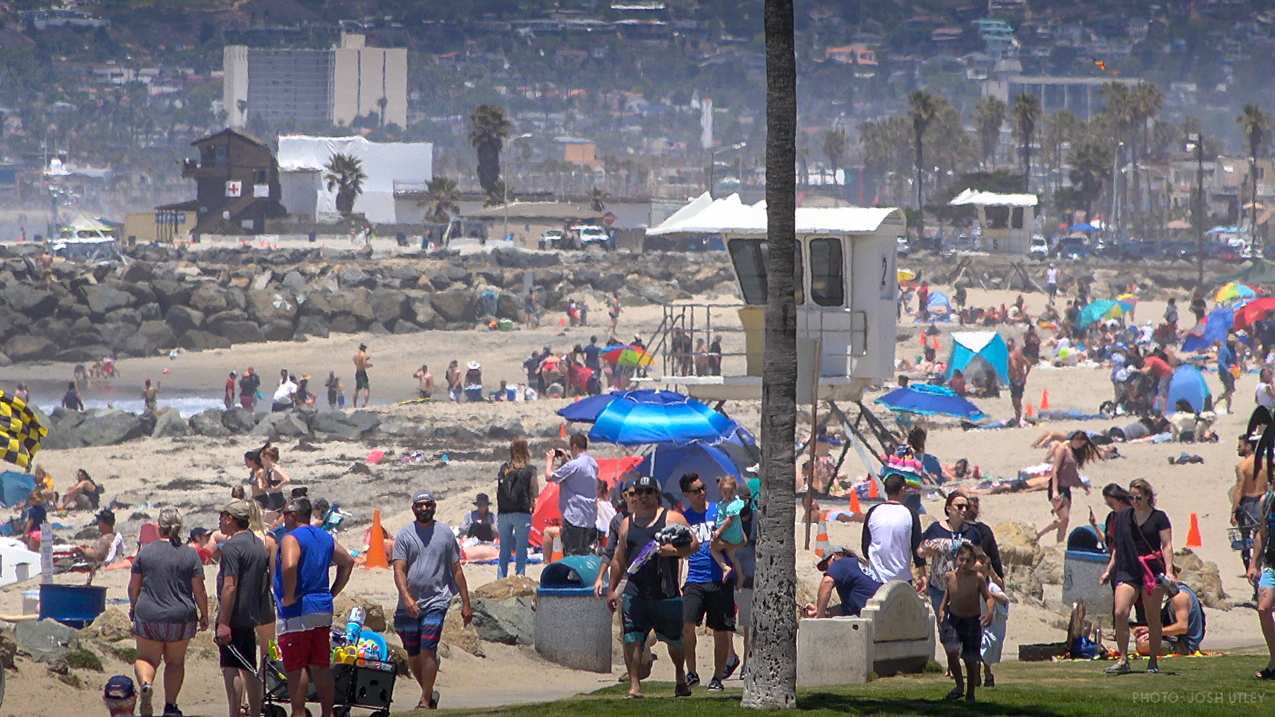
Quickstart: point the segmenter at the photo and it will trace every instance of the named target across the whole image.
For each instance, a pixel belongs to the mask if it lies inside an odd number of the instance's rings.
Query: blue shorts
[[[442,633],[447,610],[431,610],[422,612],[417,619],[403,613],[396,613],[393,626],[396,633],[400,636],[404,649],[410,657],[415,657],[423,651],[436,652]]]
[[[653,629],[658,639],[675,648],[680,647],[683,629],[683,603],[681,597],[658,599],[645,598],[626,594],[621,596],[623,639],[623,643],[643,643]]]
[[[1257,586],[1259,590],[1275,590],[1275,569],[1267,567],[1262,569]]]

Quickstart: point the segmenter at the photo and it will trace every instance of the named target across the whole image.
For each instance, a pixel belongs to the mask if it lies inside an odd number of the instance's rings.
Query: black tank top
[[[627,595],[650,599],[663,599],[677,597],[681,594],[678,587],[679,559],[675,557],[664,557],[656,556],[649,560],[631,576],[625,590]],[[666,524],[667,509],[662,509],[649,525],[643,526],[639,524],[634,516],[630,516],[626,547],[626,556],[630,565],[643,549]]]

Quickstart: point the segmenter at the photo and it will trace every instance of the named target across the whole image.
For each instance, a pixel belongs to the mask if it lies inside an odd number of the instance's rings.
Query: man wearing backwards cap
[[[250,714],[260,714],[262,697],[257,676],[257,656],[256,627],[262,622],[261,599],[268,573],[268,557],[265,546],[249,528],[252,504],[245,500],[236,500],[224,506],[220,512],[219,531],[228,538],[220,546],[221,559],[217,577],[218,615],[214,636],[220,651],[220,660],[231,717],[237,717],[246,691]]]
[[[295,497],[286,504],[282,512],[285,530],[276,559],[273,588],[278,607],[277,632],[294,717],[306,714],[307,670],[315,685],[321,707],[321,717],[333,717],[334,683],[330,668],[330,632],[333,615],[333,599],[348,583],[354,562],[348,551],[323,530],[310,525],[312,506],[307,498]],[[334,564],[338,572],[329,589],[329,568]]]
[[[109,679],[104,688],[103,699],[109,715],[113,717],[133,717],[136,703],[136,693],[133,680],[127,676],[117,675]]]
[[[460,594],[462,621],[468,626],[473,616],[468,588],[462,568],[460,550],[450,527],[435,520],[436,502],[431,492],[421,491],[414,496],[411,507],[416,520],[399,531],[395,539],[392,557],[394,578],[399,597],[394,619],[394,628],[401,638],[413,672],[422,690],[417,709],[437,709],[440,695],[434,688],[438,668],[437,649],[448,607],[453,597]]]
[[[844,546],[834,546],[817,564],[817,569],[825,574],[819,586],[816,605],[807,604],[804,609],[807,617],[824,618],[832,616],[828,610],[831,593],[835,589],[841,602],[839,614],[845,616],[858,616],[863,608],[882,585],[866,574],[862,569],[857,556]]]

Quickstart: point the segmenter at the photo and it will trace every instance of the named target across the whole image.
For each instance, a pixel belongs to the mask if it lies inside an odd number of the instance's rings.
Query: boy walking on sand
[[[980,677],[981,648],[983,629],[991,624],[996,604],[988,590],[987,581],[976,569],[979,550],[970,543],[963,543],[957,550],[955,558],[955,570],[949,571],[944,577],[946,588],[939,610],[940,638],[951,664],[955,686],[945,697],[949,700],[959,700],[963,694],[967,703],[975,703],[975,689]],[[960,662],[955,659],[958,650],[969,679],[963,679]],[[986,606],[986,612],[980,617],[981,607],[980,598]]]

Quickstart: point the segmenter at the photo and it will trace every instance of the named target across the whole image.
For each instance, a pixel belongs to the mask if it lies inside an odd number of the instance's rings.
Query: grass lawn
[[[978,691],[979,704],[973,706],[941,700],[953,684],[939,673],[883,679],[861,686],[810,689],[799,691],[798,708],[803,714],[822,715],[866,714],[877,715],[1029,714],[1034,715],[1157,715],[1244,715],[1271,714],[1275,701],[1275,683],[1258,682],[1251,675],[1266,663],[1262,656],[1228,656],[1200,658],[1169,658],[1162,660],[1162,675],[1144,675],[1145,661],[1134,661],[1134,674],[1110,678],[1102,672],[1109,662],[1041,663],[1004,663],[996,669],[997,687]],[[497,709],[445,711],[455,715],[503,715],[525,717],[561,715],[604,715],[616,717],[679,714],[707,717],[753,714],[740,708],[741,682],[729,681],[734,687],[716,695],[697,686],[694,697],[674,700],[670,683],[645,683],[646,700],[625,700],[625,686],[618,685],[591,694],[557,702]],[[405,681],[400,692],[414,694],[413,686]],[[394,712],[424,716],[427,712]]]

